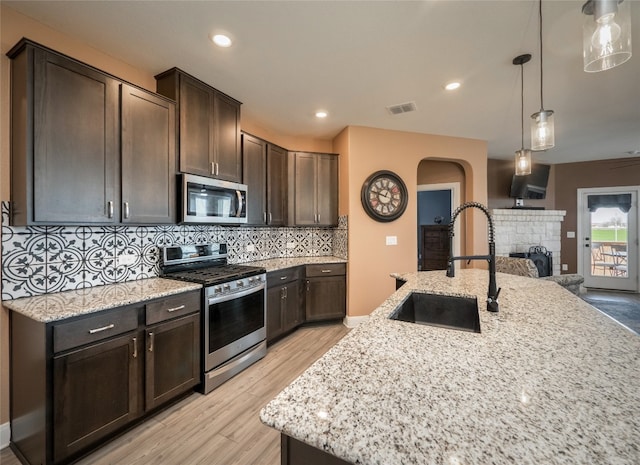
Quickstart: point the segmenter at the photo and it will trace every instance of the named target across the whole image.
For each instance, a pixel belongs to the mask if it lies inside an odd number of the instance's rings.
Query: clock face
[[[378,171],[369,176],[363,185],[361,195],[363,207],[369,216],[378,221],[386,222],[395,220],[401,216],[406,208],[408,199],[407,190],[405,184],[395,173],[388,171]]]

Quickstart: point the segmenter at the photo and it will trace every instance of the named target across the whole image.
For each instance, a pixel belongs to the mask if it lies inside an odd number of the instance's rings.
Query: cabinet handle
[[[289,277],[285,276],[281,276],[280,278],[281,282],[283,280],[285,280]]]
[[[133,339],[132,337],[133,347],[133,351],[132,356],[133,358],[137,358],[137,339],[135,336]]]
[[[306,288],[307,292],[310,291],[310,281],[308,280],[306,280]]]
[[[270,211],[268,215],[269,217],[269,221],[267,222],[272,223],[272,214]]]
[[[321,214],[319,212],[317,215],[317,223],[320,223]]]
[[[167,312],[171,313],[185,308],[185,306],[184,304],[179,306],[167,309]]]
[[[330,273],[333,271],[330,269],[324,269],[320,271],[323,273]]]
[[[115,328],[115,324],[110,324],[99,328],[91,329],[89,330],[89,334],[94,334],[111,329]]]
[[[215,175],[218,176],[219,174],[219,165],[216,161],[215,166]]]
[[[211,167],[210,174],[215,175],[215,163],[213,162],[211,162]]]
[[[127,219],[129,218],[129,202],[124,202],[124,218]]]
[[[284,287],[284,299],[287,299],[288,297],[288,288],[286,287]]]
[[[154,340],[154,334],[153,332],[149,332],[148,334],[149,338],[149,352],[153,352]]]
[[[107,202],[108,210],[108,218],[113,218],[114,212],[114,208],[113,201],[109,201]]]
[[[263,219],[264,223],[267,223],[267,212],[264,212],[263,215]]]

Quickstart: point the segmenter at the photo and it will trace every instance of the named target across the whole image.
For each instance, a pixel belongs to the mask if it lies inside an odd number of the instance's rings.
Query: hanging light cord
[[[539,31],[540,53],[540,93],[541,111],[544,111],[543,98],[543,51],[542,28],[542,0],[539,0]]]
[[[523,67],[523,63],[520,63],[521,69],[521,150],[524,150],[524,80]]]

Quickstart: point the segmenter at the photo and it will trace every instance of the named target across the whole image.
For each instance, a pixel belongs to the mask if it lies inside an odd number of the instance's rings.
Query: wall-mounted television
[[[531,174],[523,176],[513,176],[509,196],[513,198],[530,199],[544,199],[546,196],[546,191],[549,177],[550,165],[540,164],[533,164]]]

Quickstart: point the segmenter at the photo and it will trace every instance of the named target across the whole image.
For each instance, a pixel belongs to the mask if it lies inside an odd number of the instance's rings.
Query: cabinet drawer
[[[154,301],[146,304],[146,324],[149,325],[172,319],[181,316],[200,311],[201,305],[201,295],[200,291],[194,291],[170,296],[165,298]]]
[[[301,275],[301,267],[293,267],[276,271],[272,271],[267,274],[267,286],[270,287],[275,286],[293,281],[300,279]]]
[[[137,329],[138,323],[138,312],[136,307],[125,307],[119,309],[103,311],[88,317],[66,323],[54,324],[53,329],[53,349],[55,353],[104,339]]]
[[[346,264],[342,263],[329,263],[331,264],[326,264],[306,265],[306,277],[321,277],[339,275],[346,275]]]

